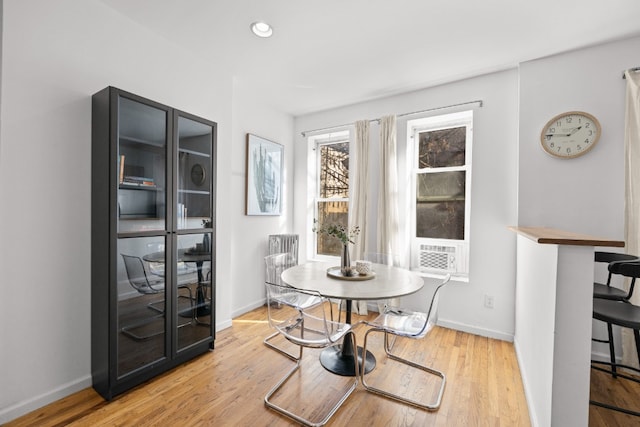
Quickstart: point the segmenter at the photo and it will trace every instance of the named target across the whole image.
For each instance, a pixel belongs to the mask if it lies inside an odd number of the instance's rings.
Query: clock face
[[[190,173],[192,182],[197,186],[201,186],[205,181],[206,175],[205,170],[201,164],[195,164],[191,169]]]
[[[584,154],[593,148],[599,139],[601,131],[599,122],[595,117],[588,113],[575,111],[561,114],[551,119],[544,127],[541,134],[541,144],[545,151],[554,156],[562,158],[573,158]]]

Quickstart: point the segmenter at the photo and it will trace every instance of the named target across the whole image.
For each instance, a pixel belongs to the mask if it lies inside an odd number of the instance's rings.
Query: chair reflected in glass
[[[283,288],[272,289],[272,292],[276,292],[280,289],[284,289],[289,288],[281,282],[281,273],[290,266],[291,262],[290,257],[291,253],[277,253],[265,257],[266,271],[266,282],[279,285]],[[278,346],[274,345],[271,341],[280,335],[280,331],[276,331],[264,339],[264,344],[295,361],[297,356]],[[317,305],[321,303],[323,299],[310,297],[304,300],[304,304],[301,308],[306,309]],[[278,309],[282,306],[277,298],[272,298],[270,302],[266,301],[270,308]]]
[[[143,256],[143,260],[147,269],[150,274],[164,278],[165,274],[165,266],[164,257],[165,247],[164,243],[159,243],[155,242],[146,244],[147,249],[146,254],[162,254],[162,261],[146,261]],[[194,283],[197,279],[196,278],[197,269],[180,260],[178,260],[176,267],[179,283],[182,284]]]
[[[131,286],[139,293],[143,295],[147,295],[164,294],[165,288],[165,282],[164,277],[156,274],[148,274],[143,261],[140,257],[131,255],[121,254],[123,259],[128,280]],[[154,332],[144,333],[136,333],[136,330],[148,325],[164,317],[165,311],[165,298],[147,303],[147,307],[155,311],[159,314],[137,321],[121,328],[121,331],[126,335],[136,340],[145,340],[164,333],[164,329],[161,328]],[[193,298],[190,287],[186,284],[179,284],[178,289],[186,290],[189,296],[181,295],[178,297],[188,299],[190,306],[192,312]],[[177,326],[179,327],[189,325],[191,321]]]
[[[449,282],[451,277],[448,273],[435,289],[426,313],[413,311],[390,306],[386,306],[379,316],[372,321],[363,322],[370,326],[365,335],[363,349],[366,353],[370,334],[380,332],[384,334],[384,348],[388,359],[404,364],[440,378],[440,383],[435,400],[431,402],[423,402],[401,394],[372,385],[366,382],[365,373],[362,371],[362,383],[366,390],[405,403],[427,410],[437,410],[441,403],[446,381],[445,374],[432,368],[401,357],[393,351],[397,336],[415,339],[425,338],[432,330],[437,321],[437,313],[440,290]],[[393,369],[390,365],[380,364],[378,368],[368,375],[372,377],[373,372]],[[388,373],[382,377],[390,378]]]
[[[292,412],[273,402],[272,398],[285,384],[301,366],[304,348],[322,349],[334,345],[348,335],[353,344],[353,348],[357,348],[355,335],[349,324],[331,321],[328,317],[331,310],[331,302],[317,292],[298,290],[289,286],[266,282],[268,320],[271,327],[275,328],[279,334],[300,348],[297,356],[292,358],[296,363],[288,373],[269,391],[264,400],[266,406],[302,424],[312,426],[320,426],[326,424],[330,418],[356,388],[358,383],[357,352],[353,356],[357,374],[349,382],[350,386],[325,415],[318,421],[312,421]],[[311,382],[319,380],[315,377],[307,379]],[[305,396],[303,392],[296,396],[301,399]],[[318,404],[323,409],[325,401]],[[309,413],[316,413],[316,410],[308,410]]]

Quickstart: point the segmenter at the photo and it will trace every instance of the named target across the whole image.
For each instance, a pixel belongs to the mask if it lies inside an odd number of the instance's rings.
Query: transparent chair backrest
[[[269,235],[268,242],[268,254],[273,254],[288,253],[287,266],[293,266],[298,264],[298,253],[299,239],[297,234],[278,234],[276,235]]]
[[[285,253],[274,254],[265,256],[266,272],[265,282],[275,284],[282,285],[281,276],[282,272],[287,268],[288,268],[287,264],[289,259],[289,254]]]
[[[288,286],[265,282],[267,297],[267,307],[269,324],[290,340],[301,345],[312,346],[322,345],[335,334],[335,324],[327,322],[328,301],[317,292],[296,289]]]
[[[141,258],[136,256],[121,254],[123,258],[128,279],[131,285],[137,290],[144,293],[157,292],[161,290],[161,288],[152,289],[149,284],[147,274],[144,268],[144,264]]]
[[[437,287],[434,292],[427,314],[427,318],[425,323],[422,329],[419,334],[420,335],[428,333],[431,331],[437,322],[438,318],[438,308],[441,288],[449,282],[451,277],[450,274],[447,274],[441,283]]]

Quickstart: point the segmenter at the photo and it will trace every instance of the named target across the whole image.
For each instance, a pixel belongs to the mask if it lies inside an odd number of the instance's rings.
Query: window
[[[439,273],[447,272],[462,276],[468,276],[468,262],[470,205],[472,124],[472,111],[462,112],[408,121],[409,148],[412,147],[411,166],[413,187],[412,194],[412,236],[411,243],[412,267],[425,272]]]
[[[316,188],[314,200],[314,217],[318,222],[317,227],[331,223],[348,227],[349,188],[349,135],[347,131],[313,137],[312,142],[314,149],[316,165]],[[314,257],[331,256],[340,256],[341,250],[341,244],[337,239],[323,234],[319,235],[314,233]]]

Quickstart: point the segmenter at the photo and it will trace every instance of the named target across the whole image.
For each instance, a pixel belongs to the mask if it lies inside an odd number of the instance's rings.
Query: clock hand
[[[573,133],[566,134],[550,133],[552,134],[545,134],[546,137],[562,136],[564,137],[573,135],[571,134]]]
[[[572,135],[578,131],[583,127],[581,126],[578,127],[573,129],[569,135]]]

